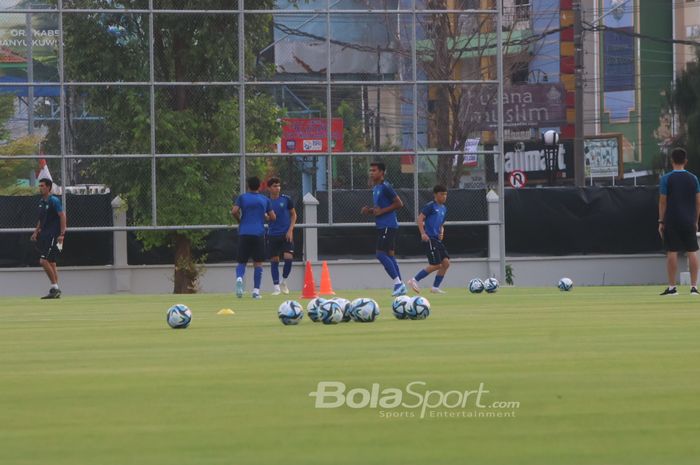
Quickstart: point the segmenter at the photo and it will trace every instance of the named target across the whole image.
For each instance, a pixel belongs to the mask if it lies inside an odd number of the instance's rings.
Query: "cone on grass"
[[[312,299],[318,297],[316,290],[316,286],[310,261],[306,261],[306,265],[303,290],[302,291],[302,298],[307,299]]]
[[[329,269],[326,261],[323,261],[319,293],[321,295],[336,295],[332,288],[332,286]]]

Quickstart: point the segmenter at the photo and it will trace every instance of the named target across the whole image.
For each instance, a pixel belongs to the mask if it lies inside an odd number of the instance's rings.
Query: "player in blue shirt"
[[[236,270],[236,296],[241,298],[244,291],[243,279],[245,274],[246,264],[251,257],[254,263],[254,288],[252,294],[253,299],[260,299],[260,287],[262,276],[262,264],[265,254],[264,246],[265,224],[266,220],[274,221],[276,217],[269,198],[259,193],[260,181],[258,177],[248,177],[247,182],[248,192],[237,197],[232,210],[232,214],[239,223],[239,237],[237,259],[238,264]]]
[[[437,185],[433,188],[434,200],[425,205],[418,216],[417,223],[421,238],[425,246],[429,265],[410,279],[408,283],[416,293],[420,293],[419,281],[434,271],[437,271],[431,292],[442,294],[446,292],[439,288],[450,265],[448,253],[442,241],[444,236],[444,225],[447,209],[445,205],[447,197],[447,188],[441,185]]]
[[[38,205],[39,220],[30,240],[37,242],[37,247],[40,253],[40,263],[50,281],[51,285],[49,293],[41,299],[60,299],[61,291],[58,285],[58,276],[56,262],[57,255],[62,250],[63,242],[67,226],[67,219],[60,200],[57,196],[51,195],[53,181],[47,178],[43,178],[38,181],[41,198]]]
[[[697,288],[698,270],[698,240],[696,234],[698,230],[698,219],[700,215],[700,184],[696,176],[685,170],[687,162],[687,155],[685,150],[681,148],[675,148],[671,154],[673,171],[663,176],[660,183],[658,230],[667,251],[667,260],[668,286],[661,294],[662,296],[677,295],[676,279],[678,252],[687,252],[691,282],[690,294],[695,296],[700,295]]]
[[[370,163],[369,176],[373,186],[373,207],[364,206],[361,210],[362,214],[375,216],[377,235],[376,257],[381,262],[394,284],[392,296],[406,295],[406,287],[402,281],[398,263],[395,258],[395,248],[398,225],[396,210],[403,208],[403,203],[391,185],[384,179],[386,168],[384,163],[375,162]]]
[[[289,294],[289,290],[286,281],[291,271],[294,247],[293,242],[293,232],[297,217],[293,200],[288,196],[281,193],[281,180],[274,176],[267,181],[272,207],[277,219],[269,223],[267,234],[267,247],[271,268],[271,272],[274,288],[272,295]],[[279,268],[280,255],[284,258],[282,281],[280,283]]]

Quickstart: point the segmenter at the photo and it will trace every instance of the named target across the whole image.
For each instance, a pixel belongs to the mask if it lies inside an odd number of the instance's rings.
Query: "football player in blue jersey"
[[[403,207],[403,202],[397,194],[390,183],[385,180],[386,164],[379,162],[374,162],[370,164],[369,174],[370,180],[373,185],[373,207],[365,206],[361,209],[361,214],[374,216],[377,232],[376,257],[384,267],[387,273],[393,281],[394,285],[392,296],[406,295],[406,287],[402,281],[398,263],[395,257],[396,239],[398,231],[397,210]]]
[[[254,288],[252,294],[253,299],[261,299],[260,288],[262,277],[262,264],[265,254],[264,240],[266,220],[274,221],[276,217],[269,198],[259,193],[260,181],[259,177],[248,177],[247,182],[248,192],[237,197],[232,208],[232,215],[239,221],[239,234],[236,275],[236,296],[241,298],[244,291],[243,278],[244,278],[247,261],[252,258],[254,263]]]
[[[294,249],[293,238],[293,233],[297,218],[294,202],[292,198],[281,193],[281,180],[277,177],[272,177],[267,182],[271,204],[276,216],[275,221],[269,221],[266,242],[268,256],[270,260],[271,272],[274,288],[272,295],[289,294],[289,289],[286,281],[291,272]],[[280,282],[279,264],[281,256],[284,260],[282,279]]]
[[[439,288],[450,265],[448,253],[442,241],[444,236],[444,225],[447,209],[445,205],[447,198],[447,188],[442,185],[436,185],[433,189],[434,199],[423,207],[417,219],[417,224],[426,252],[429,265],[412,277],[408,282],[414,291],[420,293],[420,288],[418,282],[434,271],[437,271],[431,290],[432,293],[446,293]]]

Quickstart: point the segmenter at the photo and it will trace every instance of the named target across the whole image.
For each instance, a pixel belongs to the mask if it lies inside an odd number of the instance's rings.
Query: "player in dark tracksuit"
[[[39,219],[31,240],[37,242],[37,247],[40,253],[40,263],[51,282],[50,292],[41,299],[53,299],[60,298],[61,292],[58,283],[58,276],[56,262],[56,258],[62,247],[67,225],[67,219],[60,200],[57,196],[51,195],[53,181],[47,178],[42,178],[39,182],[39,188],[41,196],[38,206]]]
[[[700,295],[697,289],[698,269],[698,242],[696,234],[698,229],[698,219],[700,215],[700,184],[696,176],[685,170],[687,162],[687,155],[684,149],[677,148],[672,151],[671,156],[673,171],[663,176],[660,182],[659,210],[658,229],[667,251],[667,262],[668,286],[660,295],[679,295],[676,286],[676,279],[678,252],[687,252],[691,278],[691,295]]]

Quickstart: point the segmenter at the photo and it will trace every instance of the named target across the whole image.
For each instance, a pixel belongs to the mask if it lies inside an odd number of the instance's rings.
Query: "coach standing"
[[[31,241],[37,241],[37,247],[40,252],[40,263],[50,281],[51,285],[49,293],[41,299],[60,299],[61,291],[58,284],[58,276],[56,262],[57,255],[62,248],[67,225],[67,219],[60,200],[57,196],[51,195],[52,181],[46,177],[39,180],[39,189],[41,197],[38,207],[39,218],[34,232],[31,237]]]
[[[698,219],[700,215],[700,184],[696,176],[684,169],[687,163],[687,155],[685,150],[681,148],[675,148],[671,154],[671,159],[673,171],[663,176],[660,183],[658,230],[664,242],[667,254],[668,287],[660,294],[664,296],[679,294],[676,285],[676,277],[678,258],[678,252],[687,252],[691,277],[691,295],[700,295],[697,289],[698,267],[697,251],[699,247],[696,234],[698,229]]]

